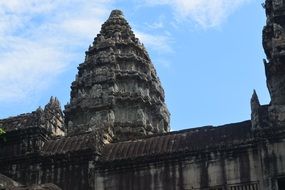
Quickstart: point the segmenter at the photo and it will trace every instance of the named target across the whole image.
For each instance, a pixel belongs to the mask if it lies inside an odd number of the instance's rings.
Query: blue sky
[[[57,96],[63,107],[69,100],[70,84],[74,80],[78,64],[84,61],[84,53],[99,31],[102,24],[108,17],[112,9],[121,9],[132,27],[135,33],[145,45],[157,70],[158,74],[166,93],[166,101],[171,114],[171,130],[176,130],[207,125],[218,125],[250,119],[250,99],[253,89],[256,89],[262,104],[267,104],[270,100],[266,85],[262,59],[265,58],[262,47],[261,39],[262,29],[265,23],[265,14],[262,6],[263,0],[149,0],[92,0],[88,1],[76,0],[14,0],[4,1],[0,0],[0,118],[8,117],[35,110],[39,106],[44,106],[51,96]]]

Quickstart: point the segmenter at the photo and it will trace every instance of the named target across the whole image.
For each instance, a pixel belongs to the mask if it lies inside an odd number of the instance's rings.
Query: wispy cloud
[[[171,47],[172,40],[170,36],[166,34],[156,34],[156,35],[148,33],[137,31],[135,31],[136,36],[140,39],[140,41],[146,44],[147,48],[149,48],[157,52],[158,53],[172,53],[173,51],[173,49]]]
[[[49,83],[51,79],[61,72],[65,65],[61,62],[68,60],[64,55],[65,54],[60,54],[60,50],[58,48],[54,48],[42,46],[38,43],[23,39],[10,38],[5,40],[7,42],[6,47],[8,51],[1,51],[0,76],[0,100],[11,101],[15,100],[19,101],[33,94],[35,91],[39,91]]]
[[[155,0],[157,1],[149,0],[145,0],[146,4],[151,6],[164,5],[170,6],[176,16],[177,20],[181,21],[193,21],[203,28],[209,28],[216,27],[222,24],[227,18],[230,15],[235,11],[242,5],[251,0]]]
[[[39,96],[43,90],[48,89],[52,83],[72,62],[82,60],[82,57],[78,56],[78,48],[88,47],[88,45],[99,31],[102,24],[110,12],[111,7],[114,0],[95,0],[91,1],[71,0],[60,1],[48,0],[10,0],[8,1],[0,1],[0,102],[8,101],[17,102],[24,100],[31,99],[35,96]],[[171,52],[170,41],[170,37],[164,34],[158,35],[150,34],[148,30],[141,32],[136,32],[137,35],[146,46],[157,52]],[[161,28],[164,25],[160,22],[153,25],[153,29]]]
[[[57,1],[49,0],[10,0],[0,2],[0,93],[0,102],[15,101],[20,101],[29,97],[37,96],[43,89],[48,88],[51,83],[72,61],[77,53],[75,49],[79,47],[87,47],[89,42],[99,30],[104,19],[109,13],[108,5],[112,2],[107,0],[82,1],[78,0]]]
[[[161,29],[165,27],[165,25],[162,19],[159,20],[152,23],[147,23],[144,25],[148,28],[146,29],[154,30]]]

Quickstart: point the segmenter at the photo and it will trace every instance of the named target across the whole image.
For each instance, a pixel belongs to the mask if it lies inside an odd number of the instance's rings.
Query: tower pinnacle
[[[114,11],[113,9],[110,15],[109,20],[110,18],[119,17],[123,17],[123,12],[121,10],[115,9]]]

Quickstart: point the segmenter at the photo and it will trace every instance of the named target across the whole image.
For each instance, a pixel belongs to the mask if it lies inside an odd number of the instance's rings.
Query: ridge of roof
[[[106,144],[103,150],[101,162],[109,162],[127,160],[134,160],[147,157],[156,157],[160,155],[172,155],[179,153],[187,154],[190,152],[194,152],[206,150],[210,150],[214,148],[224,149],[231,148],[242,145],[247,144],[253,140],[253,137],[251,129],[251,124],[250,120],[241,122],[228,124],[219,126],[219,127],[208,126],[172,132],[160,135],[157,135],[131,141],[126,141],[114,143]]]

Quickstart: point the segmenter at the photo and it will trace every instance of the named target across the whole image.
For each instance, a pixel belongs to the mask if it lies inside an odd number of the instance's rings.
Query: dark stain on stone
[[[243,153],[239,154],[238,160],[239,158],[239,165],[240,179],[242,183],[245,182],[251,181],[250,180],[250,164],[249,155],[247,151],[245,152],[241,152]]]
[[[200,187],[203,188],[207,188],[209,185],[209,180],[208,167],[208,163],[207,163],[208,161],[204,159],[202,159],[200,163]],[[203,158],[205,158],[205,155],[203,155]]]

